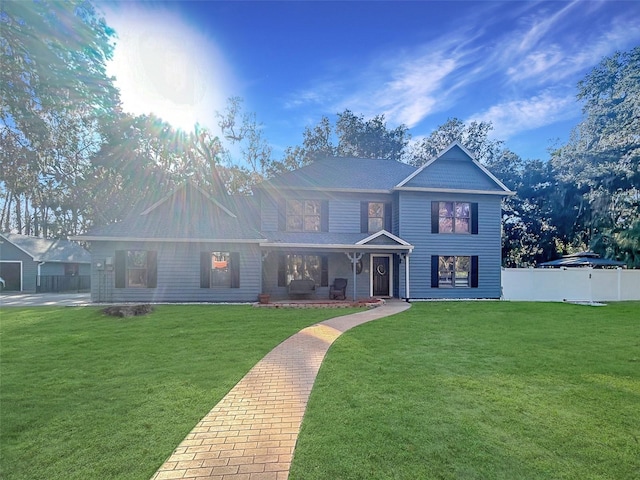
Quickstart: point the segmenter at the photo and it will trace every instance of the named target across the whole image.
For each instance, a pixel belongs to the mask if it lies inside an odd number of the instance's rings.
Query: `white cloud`
[[[506,139],[525,131],[532,130],[564,120],[577,117],[580,113],[580,108],[573,96],[559,96],[547,91],[527,99],[514,100],[494,105],[483,112],[474,115],[467,121],[479,121],[492,122],[494,129],[492,133],[497,138]]]

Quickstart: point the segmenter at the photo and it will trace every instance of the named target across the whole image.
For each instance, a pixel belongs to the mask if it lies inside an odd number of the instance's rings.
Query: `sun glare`
[[[137,115],[153,113],[176,128],[191,132],[196,122],[211,128],[215,126],[215,111],[222,111],[229,96],[230,73],[225,61],[215,44],[174,13],[152,9],[146,10],[129,7],[118,11],[106,11],[107,23],[115,29],[118,36],[112,61],[107,66],[108,73],[116,78],[115,83],[121,93],[121,98],[125,111]]]

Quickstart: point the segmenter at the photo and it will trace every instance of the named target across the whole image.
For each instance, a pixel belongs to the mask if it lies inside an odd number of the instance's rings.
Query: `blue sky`
[[[405,123],[414,138],[424,137],[450,117],[493,122],[493,136],[524,158],[548,159],[548,147],[567,142],[571,128],[580,121],[581,107],[576,101],[577,83],[605,56],[640,45],[640,2],[579,0],[571,2],[476,1],[322,2],[256,2],[238,1],[98,2],[108,22],[119,34],[110,73],[116,76],[125,108],[135,114],[153,112],[178,127],[189,130],[196,121],[216,130],[215,111],[223,111],[227,97],[242,96],[246,110],[255,113],[278,159],[285,147],[301,144],[304,127],[315,125],[324,114],[335,121],[335,114],[348,109],[367,118],[384,113],[390,128]]]

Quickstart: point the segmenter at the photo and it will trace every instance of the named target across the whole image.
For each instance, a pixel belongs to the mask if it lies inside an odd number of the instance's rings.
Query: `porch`
[[[331,235],[319,234],[313,237],[314,242],[295,241],[266,242],[261,244],[262,256],[262,293],[270,295],[273,302],[286,303],[296,305],[308,302],[323,304],[330,301],[331,287],[337,279],[347,279],[346,302],[357,303],[359,299],[384,298],[409,298],[409,259],[413,246],[384,230],[365,238],[356,234]],[[305,298],[291,296],[289,287],[292,281],[312,279],[315,287]],[[353,243],[340,242],[330,243],[331,240],[346,240],[347,236],[354,239]]]

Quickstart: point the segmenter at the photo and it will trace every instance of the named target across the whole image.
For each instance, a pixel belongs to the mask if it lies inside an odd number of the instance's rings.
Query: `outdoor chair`
[[[346,300],[346,289],[348,280],[344,278],[335,278],[334,283],[330,286],[330,290],[329,294],[331,299],[339,299]]]

